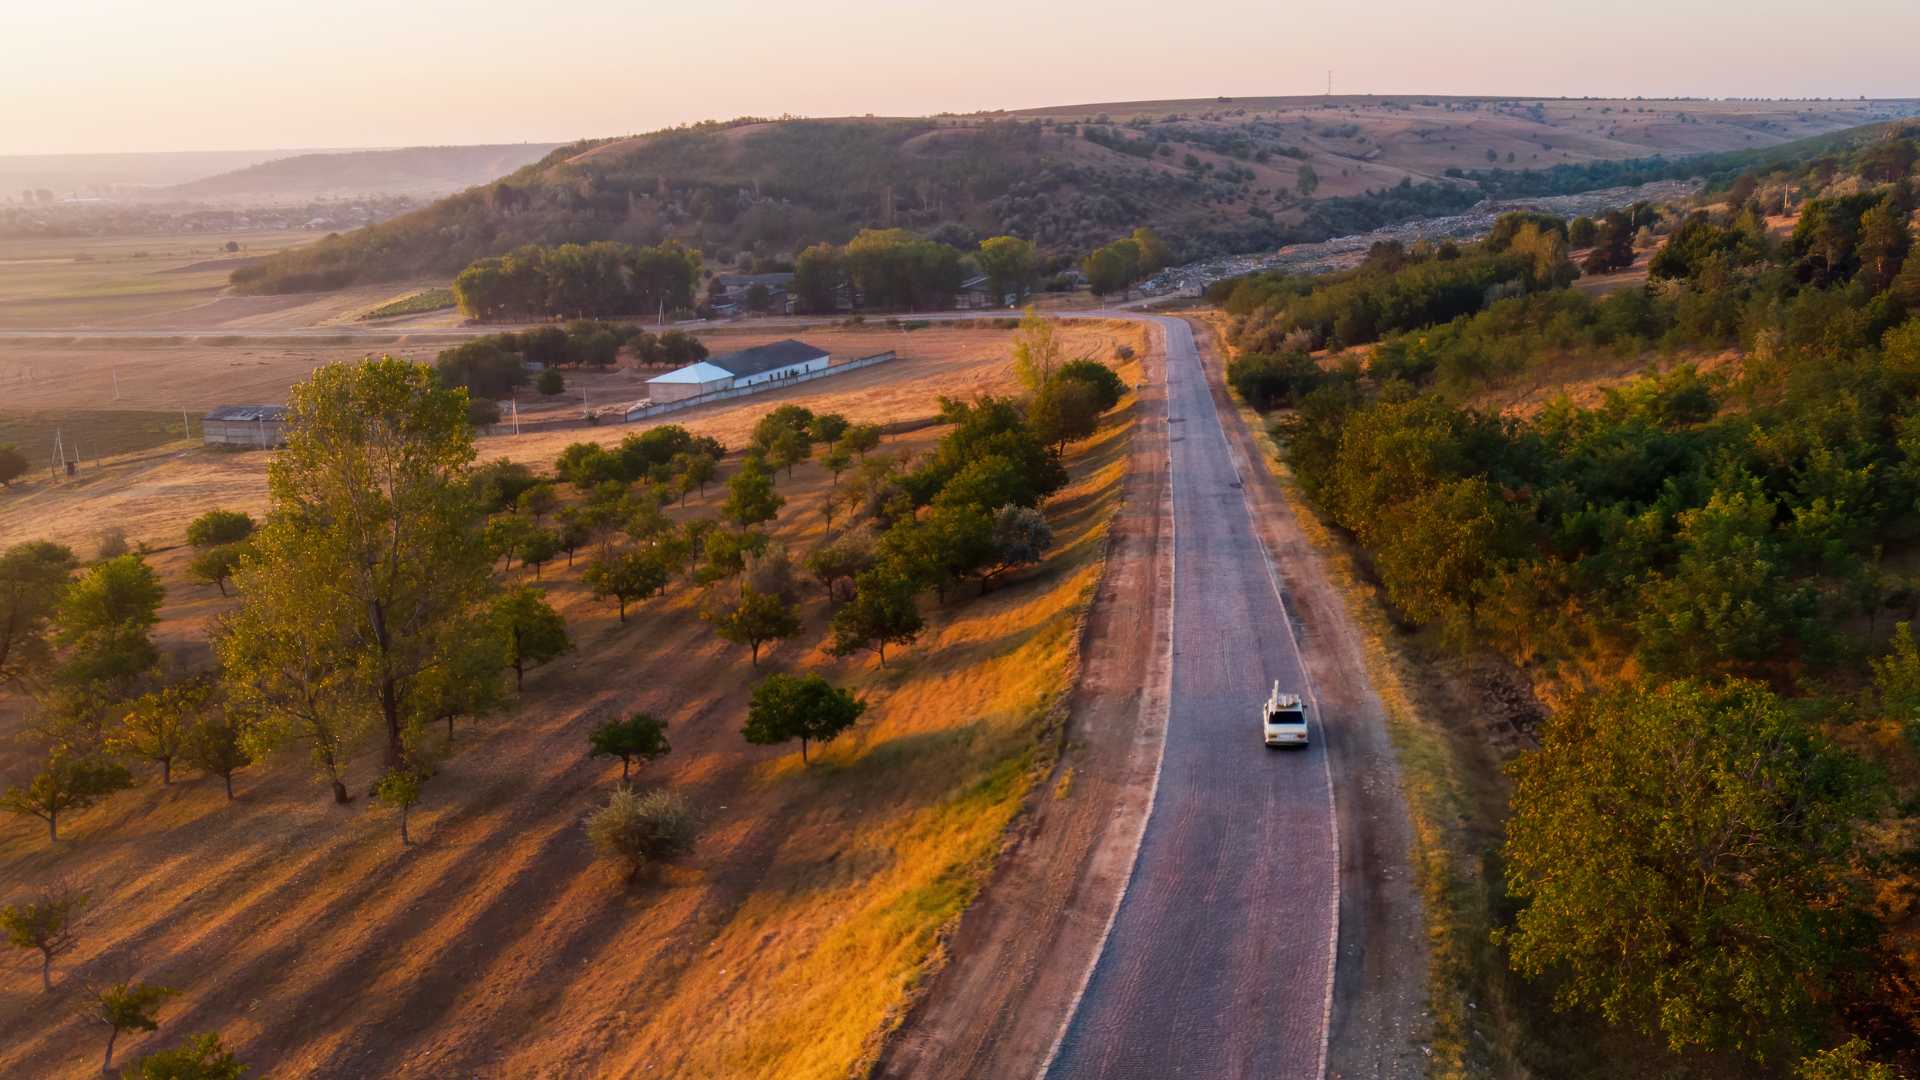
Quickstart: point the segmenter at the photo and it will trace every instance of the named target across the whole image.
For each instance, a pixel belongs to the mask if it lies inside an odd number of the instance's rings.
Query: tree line
[[[701,271],[701,254],[674,242],[641,247],[610,241],[597,241],[587,244],[525,245],[504,255],[479,258],[455,277],[452,290],[462,313],[477,320],[540,319],[557,317],[592,318],[691,311]]]
[[[1527,670],[1609,672],[1545,717],[1535,750],[1519,755],[1501,862],[1510,915],[1497,939],[1514,971],[1546,981],[1556,1002],[1653,1037],[1679,1055],[1705,1050],[1810,1075],[1887,1075],[1920,1061],[1913,961],[1897,945],[1919,837],[1908,811],[1920,765],[1912,730],[1920,656],[1911,631],[1920,588],[1901,560],[1920,540],[1920,260],[1909,259],[1910,173],[1856,192],[1808,195],[1792,237],[1773,241],[1752,201],[1674,216],[1648,284],[1596,300],[1538,279],[1488,305],[1410,307],[1366,364],[1319,365],[1306,352],[1323,314],[1402,287],[1379,269],[1321,282],[1262,282],[1224,290],[1237,305],[1235,385],[1258,405],[1292,407],[1274,428],[1307,501],[1365,551],[1395,617],[1468,654],[1492,652]],[[1738,369],[1707,375],[1686,364],[1606,390],[1592,405],[1561,399],[1524,418],[1475,407],[1472,396],[1516,372],[1592,352],[1625,356],[1731,345],[1743,348]]]

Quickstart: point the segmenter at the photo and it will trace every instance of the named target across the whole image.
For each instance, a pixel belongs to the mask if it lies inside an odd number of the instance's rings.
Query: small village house
[[[790,338],[701,361],[647,380],[649,398],[655,405],[710,393],[771,382],[826,369],[831,355],[824,350]]]

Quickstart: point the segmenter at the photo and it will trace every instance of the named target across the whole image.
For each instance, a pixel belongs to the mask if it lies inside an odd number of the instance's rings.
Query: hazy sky
[[[501,4],[462,0],[13,0],[0,5],[0,153],[348,147],[558,140],[644,131],[679,122],[744,115],[906,114],[1140,99],[1318,92],[1332,67],[1336,90],[1565,95],[1920,96],[1920,0],[1295,0],[1159,0],[797,0],[586,0]]]

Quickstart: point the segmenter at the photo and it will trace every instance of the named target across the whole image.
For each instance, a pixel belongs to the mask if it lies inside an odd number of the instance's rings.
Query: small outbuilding
[[[267,405],[222,405],[208,412],[203,418],[203,442],[210,446],[234,446],[266,449],[279,446],[284,442],[285,422],[288,410],[285,406]]]
[[[701,361],[648,380],[649,399],[657,404],[681,400],[709,393],[787,379],[825,369],[830,361],[830,353],[792,338]]]

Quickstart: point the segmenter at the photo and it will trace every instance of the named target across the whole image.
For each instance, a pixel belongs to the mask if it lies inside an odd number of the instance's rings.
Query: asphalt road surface
[[[1169,449],[1174,523],[1173,649],[1165,745],[1154,802],[1124,897],[1080,999],[1045,1072],[1054,1078],[1319,1078],[1324,1070],[1338,904],[1338,853],[1330,772],[1317,707],[1312,710],[1314,740],[1308,750],[1267,750],[1260,741],[1258,712],[1274,681],[1312,700],[1289,619],[1254,523],[1187,323],[1165,318]]]

